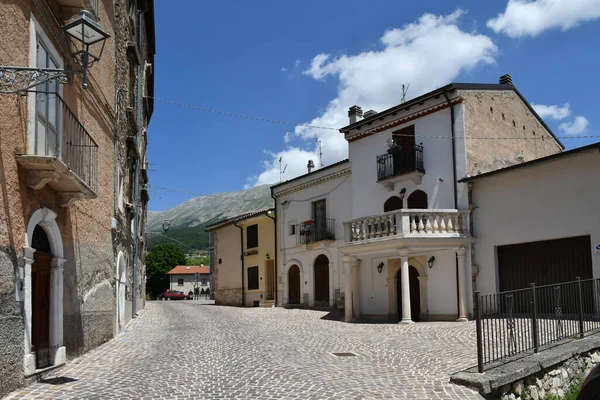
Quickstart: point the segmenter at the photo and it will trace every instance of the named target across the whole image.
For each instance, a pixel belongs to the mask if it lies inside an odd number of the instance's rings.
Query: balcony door
[[[393,159],[394,171],[395,175],[411,170],[414,164],[415,154],[415,132],[414,125],[412,125],[392,133],[392,136],[395,144],[401,148],[400,152],[394,154]]]
[[[51,81],[38,85],[36,92],[36,112],[34,154],[39,155],[58,156],[60,151],[59,112],[58,85],[56,81]],[[39,68],[50,68],[55,69],[59,68],[59,64],[51,54],[48,47],[38,35],[37,40],[37,49],[36,66]]]
[[[322,199],[312,203],[312,215],[314,227],[314,240],[317,241],[322,239],[325,235],[327,229],[326,216],[326,200]]]

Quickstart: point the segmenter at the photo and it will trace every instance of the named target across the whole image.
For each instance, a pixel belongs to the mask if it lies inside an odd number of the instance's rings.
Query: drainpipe
[[[133,274],[132,285],[133,283],[132,318],[136,318],[137,294],[137,276],[139,244],[139,215],[140,211],[139,202],[139,185],[140,163],[139,154],[136,158],[135,169],[134,210],[134,241]],[[142,67],[141,62],[137,67],[137,78],[136,121],[137,125],[136,142],[136,153],[139,148],[141,137],[142,113]],[[140,51],[142,47],[142,18],[147,9],[138,11],[137,32],[137,46]]]
[[[112,227],[116,230],[118,226],[118,195],[119,191],[118,184],[119,179],[118,162],[119,145],[118,124],[119,120],[120,106],[119,99],[121,94],[126,90],[120,87],[115,93],[115,121],[113,134],[114,150],[114,169],[113,173],[114,175],[113,179],[114,187],[114,221],[115,225]]]
[[[448,95],[447,91],[444,91],[443,93],[450,108],[451,122],[452,147],[453,177],[454,199],[454,208],[457,209],[458,200],[457,193],[457,182],[456,159],[456,152],[455,121],[455,115],[453,106]]]
[[[271,196],[274,200],[275,208],[273,209],[274,213],[274,217],[269,216],[267,211],[267,216],[273,220],[274,224],[274,244],[275,248],[274,255],[274,267],[275,283],[274,281],[275,289],[274,297],[275,301],[275,306],[277,306],[278,281],[277,271],[278,261],[278,251],[277,246],[278,242],[277,235],[277,218],[276,203],[276,199],[273,195],[271,190]]]
[[[245,307],[245,295],[244,276],[244,258],[243,251],[244,247],[243,242],[243,227],[239,226],[236,222],[234,225],[240,229],[240,255],[242,270],[242,306]]]

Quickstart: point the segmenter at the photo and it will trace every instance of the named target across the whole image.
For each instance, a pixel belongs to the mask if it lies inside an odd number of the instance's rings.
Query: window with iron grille
[[[247,227],[247,243],[246,248],[249,248],[247,249],[258,247],[258,226],[259,225],[255,224]]]
[[[252,267],[248,267],[248,290],[252,290],[259,289],[259,281],[258,266],[254,266]]]

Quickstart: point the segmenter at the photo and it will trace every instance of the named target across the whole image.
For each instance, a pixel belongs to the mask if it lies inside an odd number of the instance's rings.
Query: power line
[[[195,192],[185,191],[174,189],[167,188],[155,186],[150,184],[147,184],[148,187],[151,188],[165,191],[179,193],[189,194],[199,196],[207,196],[207,194],[204,194]]]
[[[152,99],[166,103],[188,108],[195,109],[201,111],[214,113],[227,116],[263,122],[294,126],[299,126],[316,129],[339,131],[339,128],[321,126],[304,123],[298,123],[267,118],[251,116],[213,109],[192,105],[155,97],[151,97]],[[419,135],[417,138],[435,139],[451,139],[488,140],[543,140],[537,137],[480,137],[452,136]],[[558,139],[583,139],[600,138],[600,135],[570,135],[566,136],[554,136]],[[381,134],[390,134],[387,132],[373,132],[381,128],[380,126],[373,129],[364,131],[361,134],[368,134],[372,133]],[[413,136],[411,135],[404,135],[400,134],[395,136]]]
[[[200,249],[188,246],[188,245],[178,240],[168,236],[160,232],[146,232],[146,234],[152,234],[159,235],[163,237],[167,238],[180,244],[190,249],[198,251],[200,251],[203,249]]]

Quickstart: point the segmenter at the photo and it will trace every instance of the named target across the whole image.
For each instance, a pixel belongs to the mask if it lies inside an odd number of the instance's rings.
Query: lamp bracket
[[[35,68],[29,67],[0,66],[0,93],[6,94],[23,93],[28,91],[32,88],[44,83],[55,81],[60,84],[65,84],[70,83],[71,75],[81,71],[66,69]]]

